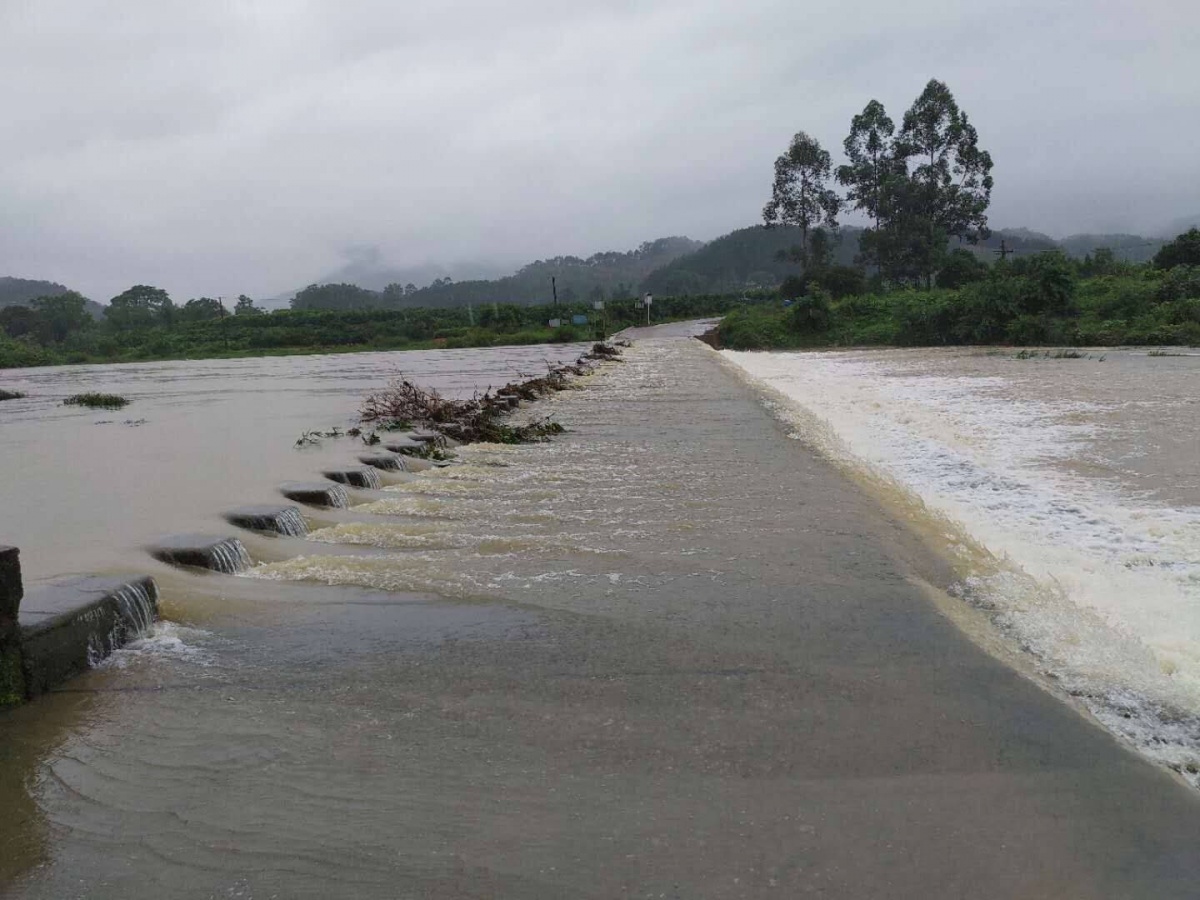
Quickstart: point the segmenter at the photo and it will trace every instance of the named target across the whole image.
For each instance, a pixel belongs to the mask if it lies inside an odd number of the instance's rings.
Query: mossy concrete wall
[[[23,591],[18,548],[0,546],[0,708],[22,702],[26,694],[22,663],[21,633],[19,623],[19,609]]]

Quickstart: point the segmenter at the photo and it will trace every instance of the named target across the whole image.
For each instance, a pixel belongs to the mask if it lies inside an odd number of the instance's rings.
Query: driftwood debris
[[[405,378],[394,379],[384,390],[371,394],[364,401],[359,413],[363,422],[386,428],[419,426],[437,431],[461,443],[490,442],[511,444],[538,441],[564,430],[560,424],[548,418],[517,425],[508,423],[507,415],[519,401],[531,401],[569,387],[571,377],[587,374],[597,363],[620,359],[620,350],[614,345],[598,343],[573,363],[549,367],[545,375],[507,384],[498,390],[475,395],[467,399],[451,399],[419,386]]]

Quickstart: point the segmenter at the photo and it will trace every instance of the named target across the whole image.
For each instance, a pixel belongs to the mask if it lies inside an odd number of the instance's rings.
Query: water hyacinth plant
[[[122,408],[129,404],[129,400],[119,395],[92,392],[73,395],[63,400],[63,405],[71,405],[84,406],[89,408],[118,409]]]

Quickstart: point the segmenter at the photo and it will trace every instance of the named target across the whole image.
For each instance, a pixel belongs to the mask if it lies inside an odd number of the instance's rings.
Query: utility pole
[[[217,297],[221,312],[221,320],[222,324],[221,328],[222,332],[224,347],[227,353],[229,349],[228,328],[226,319],[227,315],[223,302],[223,296]]]
[[[1003,262],[1008,256],[1015,254],[1016,250],[1007,248],[1006,240],[1002,238],[1000,249],[992,251],[997,254]]]
[[[552,275],[552,281],[553,303],[556,309],[558,305],[557,291],[556,286],[556,277]]]

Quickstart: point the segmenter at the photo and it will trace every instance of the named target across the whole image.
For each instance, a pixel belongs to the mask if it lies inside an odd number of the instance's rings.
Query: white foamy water
[[[209,636],[204,630],[162,620],[152,623],[147,630],[97,664],[96,668],[124,668],[135,661],[147,658],[167,658],[202,666],[213,665],[213,656],[199,644],[202,639]]]
[[[967,350],[890,350],[825,353],[724,353],[725,357],[772,391],[779,416],[795,424],[796,434],[846,464],[897,485],[933,515],[948,520],[946,540],[960,550],[961,595],[983,609],[1110,727],[1196,782],[1200,751],[1200,405],[1200,358],[1150,357],[1143,351],[1096,351],[1080,359],[1017,359],[1014,352]],[[970,553],[971,544],[982,546],[991,557]]]

